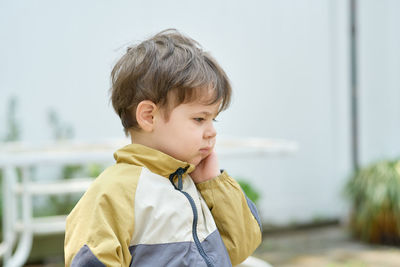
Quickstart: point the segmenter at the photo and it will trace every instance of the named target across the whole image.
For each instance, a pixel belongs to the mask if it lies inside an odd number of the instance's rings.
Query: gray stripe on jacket
[[[204,260],[199,253],[194,242],[173,242],[175,243],[157,244],[148,245],[146,244],[141,244],[133,246],[130,249],[132,257],[131,267],[152,267],[157,266],[180,267],[188,266],[205,267],[207,266]],[[222,267],[232,267],[228,253],[217,229],[207,237],[202,243],[204,250],[215,266]]]
[[[87,245],[84,245],[75,256],[72,261],[71,266],[72,267],[79,267],[83,266],[88,267],[106,267],[103,263],[99,261],[97,257],[95,256]]]

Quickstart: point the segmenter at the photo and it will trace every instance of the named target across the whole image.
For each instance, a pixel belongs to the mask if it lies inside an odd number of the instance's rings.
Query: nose
[[[206,139],[210,139],[216,137],[217,133],[213,123],[211,122],[207,127],[204,133],[204,138]]]

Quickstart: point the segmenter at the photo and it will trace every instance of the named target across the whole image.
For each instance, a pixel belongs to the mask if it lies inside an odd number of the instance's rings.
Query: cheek
[[[187,136],[187,139],[192,139],[194,141],[201,141],[203,136],[203,131],[201,127],[196,126],[192,127],[194,126],[188,128],[185,135]]]
[[[171,141],[168,142],[175,145],[173,146],[181,147],[179,146],[184,146],[186,147],[192,143],[193,143],[194,139],[193,138],[194,130],[190,128],[183,125],[181,125],[169,130],[168,133],[165,133],[164,138]]]

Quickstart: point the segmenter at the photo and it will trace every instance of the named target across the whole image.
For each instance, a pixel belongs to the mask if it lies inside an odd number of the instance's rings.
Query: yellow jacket
[[[188,174],[194,170],[194,166],[171,157],[159,151],[137,144],[130,144],[114,153],[116,164],[108,168],[94,181],[67,218],[65,242],[65,266],[136,266],[140,267],[173,266],[190,266],[225,267],[239,264],[249,256],[261,242],[261,227],[257,212],[253,203],[247,199],[237,182],[225,172],[213,179],[196,185]]]

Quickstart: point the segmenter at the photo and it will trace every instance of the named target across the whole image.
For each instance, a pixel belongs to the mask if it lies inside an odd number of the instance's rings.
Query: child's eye
[[[204,118],[194,118],[195,121],[200,122],[204,121]]]

